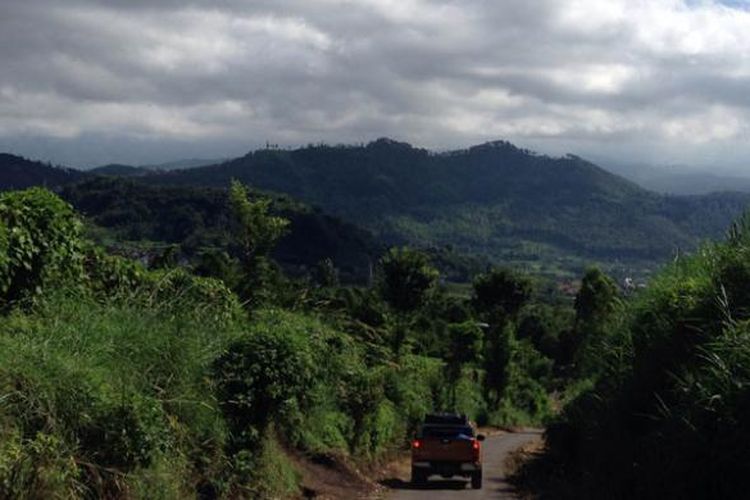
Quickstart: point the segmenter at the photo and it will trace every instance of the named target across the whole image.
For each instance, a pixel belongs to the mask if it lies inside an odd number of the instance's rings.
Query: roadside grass
[[[49,490],[56,492],[84,492],[88,494],[124,494],[144,498],[173,498],[194,490],[201,481],[221,483],[222,450],[226,439],[226,427],[216,404],[207,367],[230,340],[240,333],[242,325],[214,321],[212,317],[193,314],[184,308],[172,309],[168,303],[152,310],[117,299],[101,301],[59,291],[38,304],[31,316],[18,311],[0,319],[0,420],[7,444],[0,450],[0,497],[38,496]],[[48,450],[41,454],[39,446]]]

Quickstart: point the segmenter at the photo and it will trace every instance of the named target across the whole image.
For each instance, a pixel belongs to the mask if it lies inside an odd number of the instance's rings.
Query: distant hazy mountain
[[[698,195],[716,192],[736,191],[743,192],[750,192],[750,176],[747,177],[724,175],[683,167],[659,167],[643,165],[624,165],[607,163],[605,168],[610,171],[635,182],[647,189],[666,194],[689,195]]]
[[[750,178],[734,177],[726,177],[710,174],[695,173],[691,174],[679,174],[656,176],[643,179],[640,181],[643,186],[658,192],[673,194],[705,194],[715,192],[729,191],[750,192]]]
[[[28,160],[22,157],[4,153],[0,153],[0,190],[21,189],[33,186],[44,186],[54,189],[66,184],[82,179],[86,174],[76,170],[53,166],[40,162]]]
[[[225,159],[182,159],[158,164],[147,165],[143,165],[140,167],[149,170],[166,171],[195,168],[210,165],[219,164],[229,160]]]
[[[155,172],[164,172],[174,170],[187,169],[223,163],[226,159],[182,159],[164,163],[136,166],[120,164],[110,164],[90,169],[88,172],[100,175],[104,175],[124,177],[131,177],[149,174]]]
[[[88,170],[87,172],[91,174],[107,176],[126,177],[134,177],[153,173],[153,170],[143,167],[136,167],[128,165],[116,164],[109,164]]]
[[[233,177],[262,189],[284,192],[375,231],[388,241],[426,246],[452,245],[461,250],[486,255],[500,262],[522,261],[531,266],[538,260],[570,267],[573,259],[594,259],[611,261],[664,259],[679,249],[691,249],[702,239],[721,236],[732,220],[744,210],[750,196],[733,194],[698,197],[666,196],[654,193],[578,157],[550,158],[517,148],[506,142],[496,142],[440,154],[384,138],[363,146],[314,146],[293,150],[260,150],[219,165],[143,177],[146,182],[203,186],[226,186]]]

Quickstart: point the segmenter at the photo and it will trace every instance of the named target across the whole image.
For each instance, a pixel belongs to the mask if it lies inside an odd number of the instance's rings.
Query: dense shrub
[[[314,362],[312,348],[308,339],[298,331],[280,328],[270,322],[255,323],[247,335],[234,341],[214,364],[214,377],[216,381],[217,395],[222,410],[237,440],[244,445],[245,440],[251,442],[258,437],[253,435],[265,432],[272,418],[279,416],[290,405],[303,405],[307,388],[317,374],[318,368]]]
[[[82,269],[83,255],[81,238],[82,224],[70,206],[55,195],[45,189],[33,188],[25,191],[0,193],[0,308],[40,295],[49,287],[67,281],[79,281],[83,274]]]
[[[742,498],[750,486],[747,471],[750,460],[750,419],[750,337],[747,320],[750,305],[750,248],[747,232],[735,231],[728,243],[706,246],[697,256],[681,259],[660,275],[629,307],[621,330],[612,335],[599,351],[604,371],[593,389],[584,393],[567,406],[561,419],[548,430],[549,458],[555,465],[565,491],[577,498]]]
[[[258,311],[243,343],[266,345],[249,356],[259,356],[272,348],[275,352],[265,361],[244,365],[231,350],[216,365],[231,368],[228,372],[217,372],[228,382],[241,382],[230,386],[247,395],[272,384],[265,378],[251,390],[244,382],[254,377],[255,370],[274,359],[278,367],[270,370],[271,375],[286,366],[278,378],[289,377],[301,384],[301,390],[283,395],[284,405],[265,404],[261,418],[274,413],[274,420],[287,441],[304,450],[320,453],[345,453],[361,458],[372,458],[402,446],[408,434],[425,413],[441,406],[447,394],[440,360],[404,354],[398,362],[368,359],[367,351],[360,342],[332,328],[314,317],[275,310]],[[277,353],[287,353],[286,349],[276,346],[279,342],[293,346],[294,352],[288,361],[276,359]],[[258,430],[258,424],[249,420],[254,412],[242,413],[242,424]],[[293,374],[289,373],[289,363],[301,362]],[[244,400],[238,404],[232,403],[231,409],[239,409]],[[295,383],[286,384],[288,390],[299,386]],[[304,382],[296,377],[306,374]]]

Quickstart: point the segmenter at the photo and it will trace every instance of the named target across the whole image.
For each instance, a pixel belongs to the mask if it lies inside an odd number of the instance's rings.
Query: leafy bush
[[[56,435],[40,433],[26,439],[16,430],[5,429],[0,434],[0,497],[19,499],[54,498],[72,498],[80,496],[84,492],[79,480],[80,472],[70,450]]]
[[[219,403],[236,439],[241,446],[258,441],[257,437],[265,431],[273,418],[279,416],[289,405],[303,405],[306,391],[318,371],[308,339],[297,331],[274,327],[273,323],[255,323],[247,335],[234,341],[213,365]]]
[[[118,256],[108,255],[102,248],[91,245],[86,249],[84,266],[89,288],[96,294],[100,295],[109,296],[126,293],[130,295],[145,281],[147,272],[145,268],[135,261]]]
[[[0,193],[0,307],[4,307],[39,295],[49,287],[67,280],[80,280],[83,274],[82,264],[83,258],[81,237],[82,224],[70,206],[55,195],[43,188],[33,188],[25,191]]]

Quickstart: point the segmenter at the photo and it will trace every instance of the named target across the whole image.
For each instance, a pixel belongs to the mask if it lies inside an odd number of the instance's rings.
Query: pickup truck
[[[472,488],[479,490],[482,486],[482,459],[481,443],[485,438],[482,434],[477,434],[475,428],[465,416],[449,414],[426,415],[424,422],[419,428],[411,445],[411,465],[412,483],[416,485],[423,485],[431,475],[439,475],[444,478],[449,478],[455,476],[470,477]]]

